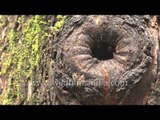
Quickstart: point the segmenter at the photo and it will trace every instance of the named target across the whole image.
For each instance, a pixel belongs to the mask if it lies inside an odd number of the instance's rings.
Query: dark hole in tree
[[[96,44],[91,48],[92,53],[92,57],[94,57],[100,60],[104,60],[113,59],[113,54],[115,51],[115,46],[111,45],[107,45],[109,44],[102,42],[100,42]]]

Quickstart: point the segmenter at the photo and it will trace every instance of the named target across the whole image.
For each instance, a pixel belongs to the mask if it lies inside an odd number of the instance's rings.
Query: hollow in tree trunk
[[[147,15],[141,16],[132,15],[134,16],[124,15],[91,15],[87,16],[77,15],[67,16],[65,23],[62,29],[56,37],[57,41],[56,46],[54,72],[54,81],[55,91],[56,95],[55,104],[81,104],[79,105],[88,104],[148,104],[149,98],[153,84],[157,80],[158,70],[158,62],[159,40],[159,28],[157,16],[151,16]]]

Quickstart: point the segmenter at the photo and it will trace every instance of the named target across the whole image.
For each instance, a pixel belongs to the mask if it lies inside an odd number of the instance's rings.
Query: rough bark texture
[[[53,29],[57,20],[57,15],[48,15],[36,17],[32,15],[25,16],[23,22],[19,22],[17,21],[24,17],[21,15],[17,15],[13,16],[4,16],[6,24],[0,25],[0,100],[0,104],[4,104],[47,105],[84,105],[113,104],[147,104],[151,105],[160,104],[160,61],[159,40],[160,32],[159,30],[160,16],[140,15],[66,15],[65,23],[60,31],[55,35],[55,31]],[[38,27],[40,27],[40,32],[38,32],[39,39],[38,42],[38,50],[37,54],[39,55],[38,66],[32,68],[29,59],[34,56],[31,51],[34,51],[32,44],[35,45],[35,37],[38,34],[29,34],[36,32]],[[20,66],[20,71],[17,71],[18,65],[20,61],[18,55],[25,53],[23,45],[28,37],[31,37],[29,49],[27,49],[28,56],[25,56]],[[12,42],[15,44],[16,51],[13,55],[11,50],[9,50]],[[7,59],[13,57],[13,61],[8,66]],[[9,38],[12,28],[14,33],[15,37]],[[32,73],[28,78],[28,68]],[[23,31],[28,30],[29,35]],[[47,24],[43,24],[43,22],[47,22]],[[31,28],[36,28],[30,31]],[[48,36],[45,36],[46,32]]]
[[[55,84],[57,97],[56,100],[56,104],[145,104],[146,96],[147,96],[152,84],[156,80],[157,72],[157,51],[159,50],[158,46],[158,27],[152,24],[157,23],[157,17],[147,15],[143,16],[113,15],[95,15],[85,16],[78,15],[74,16],[68,16],[62,29],[57,37],[57,54],[55,60]],[[115,82],[120,84],[113,85]],[[107,56],[103,54],[107,54],[110,56]],[[113,56],[109,54],[113,54]]]
[[[1,31],[0,46],[2,48],[0,51],[0,66],[1,64],[0,70],[1,74],[0,75],[0,87],[1,91],[0,98],[0,104],[13,104],[11,105],[20,104],[24,105],[47,104],[52,104],[52,101],[54,101],[54,94],[52,84],[53,78],[51,67],[53,62],[52,59],[54,38],[53,31],[51,28],[55,25],[56,21],[56,15],[37,16],[31,15],[26,16],[18,15],[9,15],[11,16],[5,15],[7,16],[2,16],[4,20],[5,24],[4,23],[0,30]],[[39,54],[36,52],[34,53],[39,55],[38,64],[37,68],[30,63],[35,64],[35,55],[31,53],[34,52],[35,39],[35,35],[39,37],[37,49],[38,47]],[[13,40],[14,42],[16,51],[19,53],[14,56],[11,54],[15,50],[10,50],[9,46]],[[17,65],[22,57],[22,62],[20,68],[20,73],[17,73]],[[11,29],[15,33],[12,41],[9,37],[9,33],[11,33]],[[11,65],[6,65],[7,60],[11,59]],[[8,67],[6,72],[2,73],[3,70],[6,69],[6,66]],[[26,39],[30,37],[28,44]],[[50,36],[43,36],[47,33]],[[40,32],[36,33],[40,28]],[[11,55],[11,58],[7,57]],[[33,32],[31,30],[34,28]],[[18,21],[21,20],[21,23]],[[25,47],[23,50],[23,46]],[[20,57],[16,56],[20,55]],[[19,50],[17,49],[22,48]],[[43,23],[46,22],[46,24]],[[33,66],[33,68],[30,67]]]

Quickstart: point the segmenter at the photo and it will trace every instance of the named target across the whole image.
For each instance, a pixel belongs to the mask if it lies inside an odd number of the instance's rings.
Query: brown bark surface
[[[28,77],[26,74],[20,75],[16,80],[15,77],[16,73],[13,65],[11,64],[8,68],[5,74],[0,75],[0,104],[40,105],[95,105],[103,104],[102,105],[114,104],[131,105],[139,104],[138,105],[146,104],[153,105],[160,105],[160,55],[159,45],[160,43],[160,24],[160,17],[157,15],[83,15],[66,15],[63,26],[58,33],[53,30],[53,28],[58,21],[57,15],[44,15],[43,19],[39,21],[47,23],[40,26],[38,50],[41,54],[37,67],[32,70],[32,75]],[[33,28],[30,26],[26,27],[26,23],[34,19],[33,15],[24,16],[24,21],[21,23],[17,22],[23,15],[3,16],[6,20],[4,25],[0,29],[0,72],[7,67],[5,64],[9,54],[8,48],[10,45],[8,36],[12,28],[16,36],[16,40],[17,50],[19,44],[24,38],[22,37],[23,31],[27,28]],[[27,66],[28,62],[23,64],[20,73],[26,72],[28,70]],[[26,62],[31,57],[29,52],[29,56],[26,58]],[[34,41],[34,39],[30,39],[30,41]],[[13,96],[18,94],[18,97]],[[19,53],[23,53],[23,49],[22,51]]]
[[[75,15],[73,16],[68,16],[62,29],[57,36],[55,64],[54,69],[54,79],[56,94],[56,100],[55,104],[145,104],[148,100],[149,95],[152,84],[156,81],[156,79],[158,72],[158,68],[157,64],[159,47],[159,28],[157,20],[157,16],[151,16],[147,15],[141,16],[132,15],[134,16],[124,15],[91,15],[89,16]]]

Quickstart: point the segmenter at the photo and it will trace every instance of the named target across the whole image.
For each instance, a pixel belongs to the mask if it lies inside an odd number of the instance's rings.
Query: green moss
[[[4,75],[8,77],[8,84],[7,88],[8,88],[4,95],[3,104],[18,104],[20,99],[26,99],[27,103],[30,104],[40,104],[39,97],[40,92],[39,88],[39,84],[41,84],[43,78],[42,74],[43,73],[39,71],[41,64],[39,63],[43,63],[47,61],[42,61],[47,58],[47,50],[45,49],[41,49],[44,47],[42,46],[46,44],[46,38],[52,36],[52,34],[54,34],[60,29],[64,22],[64,16],[59,15],[57,16],[57,20],[58,20],[54,27],[53,26],[54,33],[48,33],[48,29],[50,28],[46,26],[49,25],[51,21],[46,22],[45,20],[45,16],[36,15],[31,17],[26,23],[25,18],[25,16],[23,15],[18,18],[18,21],[19,25],[23,27],[22,29],[18,29],[18,30],[11,29],[7,37],[9,43],[8,52],[9,54],[6,61],[4,62],[5,67],[1,72],[0,70],[1,75]],[[32,90],[29,85],[27,89],[31,92],[27,94],[27,97],[25,94],[21,93],[20,84],[24,84],[25,83],[31,83],[32,85]],[[2,25],[6,25],[4,21],[0,22]]]
[[[57,32],[58,32],[61,27],[63,26],[65,17],[61,15],[58,15],[57,18],[58,21],[56,23],[53,28],[54,31]]]
[[[7,23],[7,21],[6,16],[0,15],[0,27],[4,27]]]

